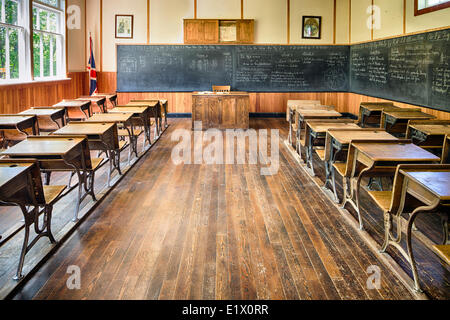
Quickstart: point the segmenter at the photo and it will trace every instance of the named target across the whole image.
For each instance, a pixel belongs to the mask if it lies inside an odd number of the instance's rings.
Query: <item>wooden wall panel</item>
[[[0,86],[0,113],[17,113],[33,106],[41,106],[52,105],[63,99],[69,99],[88,94],[89,84],[86,72],[69,73],[70,80],[55,82],[34,83],[22,85]],[[351,93],[250,93],[250,113],[285,113],[288,100],[319,100],[325,105],[333,105],[341,112],[358,113],[360,103],[370,101],[389,101]],[[169,113],[191,113],[192,98],[190,92],[157,92],[153,93],[118,93],[118,104],[125,104],[132,99],[150,99],[155,98],[168,99]],[[98,78],[99,92],[116,92],[116,72],[98,72]],[[422,108],[424,112],[430,113],[441,119],[450,119],[450,113],[438,111],[426,108]],[[418,107],[413,105],[394,102],[398,107]]]
[[[360,103],[369,101],[380,102],[386,101],[391,102],[390,100],[380,99],[362,95],[352,93],[348,93],[348,111],[345,112],[350,112],[356,114],[358,113]],[[450,113],[431,109],[427,108],[421,108],[423,112],[433,115],[440,119],[450,120]],[[392,101],[396,106],[406,108],[417,108],[418,106],[413,105],[409,104]]]
[[[0,113],[7,114],[14,114],[30,108],[34,106],[47,106],[55,104],[64,99],[76,98],[83,95],[88,94],[88,76],[87,72],[68,73],[69,80],[34,83],[15,85],[10,85],[0,86]]]

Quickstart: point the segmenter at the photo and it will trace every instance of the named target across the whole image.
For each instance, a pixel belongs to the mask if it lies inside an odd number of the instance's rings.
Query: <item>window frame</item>
[[[30,27],[31,32],[30,39],[30,43],[32,58],[32,68],[33,80],[39,81],[54,80],[58,80],[67,77],[66,62],[66,19],[65,0],[57,0],[58,7],[56,7],[38,0],[28,0],[31,1],[30,21],[32,22],[33,12],[34,8],[56,13],[59,15],[59,22],[57,19],[57,29],[60,28],[55,32],[44,30],[34,29],[34,25],[32,23]],[[51,49],[52,47],[52,41],[50,40],[50,71],[50,76],[43,76],[44,65],[43,62],[43,35],[56,36],[56,48],[53,48],[55,50],[60,50],[59,59],[56,56],[56,68],[61,71],[55,75],[53,75],[53,53]],[[40,34],[40,75],[36,75],[34,72],[34,33]],[[47,27],[48,25],[48,19],[47,21]],[[39,12],[37,16],[39,17]],[[58,42],[58,37],[60,38]]]
[[[3,17],[0,18],[0,26],[6,30],[5,39],[5,79],[0,79],[0,84],[8,82],[17,82],[30,80],[30,77],[27,77],[28,66],[27,61],[28,56],[27,53],[27,28],[26,1],[22,0],[11,0],[18,4],[17,11],[17,24],[12,24],[1,21]],[[9,43],[10,33],[13,30],[17,31],[18,45],[18,59],[19,77],[11,79],[10,58],[10,41]],[[4,4],[6,8],[6,0],[0,0],[0,9],[4,15],[3,6]],[[23,55],[19,53],[23,51]]]
[[[421,9],[419,9],[419,5],[418,1],[420,0],[415,0],[414,3],[414,15],[417,16],[433,12],[447,8],[449,8],[450,6],[450,1],[449,1],[432,6]]]
[[[38,0],[16,0],[19,2],[18,15],[18,25],[13,25],[0,22],[0,27],[4,27],[7,30],[14,29],[19,30],[19,54],[19,78],[13,79],[8,78],[4,79],[0,79],[0,86],[22,84],[37,82],[58,81],[67,79],[67,53],[66,6],[67,0],[57,0],[58,7],[48,4]],[[56,45],[59,49],[60,53],[56,58],[57,72],[56,76],[51,75],[46,77],[40,77],[40,75],[34,75],[34,59],[33,36],[34,32],[56,36]],[[57,19],[57,25],[60,29],[55,32],[40,30],[34,30],[33,21],[33,7],[39,7],[46,10],[59,13],[59,19]],[[52,60],[54,55],[50,56],[51,70],[53,67]],[[10,66],[5,71],[10,76]],[[0,0],[0,10],[2,5],[2,0]],[[7,54],[10,54],[9,49]]]

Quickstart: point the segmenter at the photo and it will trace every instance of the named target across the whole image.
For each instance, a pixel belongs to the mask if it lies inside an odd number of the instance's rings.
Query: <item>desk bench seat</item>
[[[43,186],[44,193],[44,197],[47,204],[54,204],[59,197],[64,191],[66,188],[66,186]]]
[[[325,149],[323,148],[324,149],[318,148],[316,148],[315,151],[316,153],[322,161],[325,161]]]
[[[344,162],[337,162],[333,164],[334,169],[338,172],[340,176],[345,176],[346,168],[347,164]]]
[[[391,203],[392,195],[392,191],[368,191],[369,196],[370,196],[383,211],[388,211],[390,207]]]
[[[434,245],[433,248],[437,255],[441,258],[448,264],[450,264],[450,245]]]

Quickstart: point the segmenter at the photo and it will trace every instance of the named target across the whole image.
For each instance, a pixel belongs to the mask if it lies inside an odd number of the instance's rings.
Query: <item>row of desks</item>
[[[45,202],[45,199],[39,202],[24,197],[23,187],[39,182],[42,190],[41,172],[47,175],[44,190],[61,190],[53,200],[61,198],[73,190],[76,186],[71,187],[71,182],[66,186],[50,186],[50,176],[52,172],[71,172],[71,181],[73,174],[78,177],[78,193],[73,221],[77,221],[81,203],[88,195],[96,202],[94,189],[95,171],[109,159],[108,186],[112,172],[116,170],[121,176],[120,159],[120,154],[129,144],[129,163],[131,154],[138,156],[138,150],[137,143],[139,135],[144,132],[144,150],[147,144],[152,145],[151,132],[151,119],[155,119],[155,140],[161,134],[162,120],[159,114],[159,106],[165,104],[158,100],[131,102],[126,106],[117,106],[104,112],[91,115],[86,107],[88,103],[84,100],[62,101],[51,108],[38,108],[27,110],[25,115],[0,117],[0,129],[2,123],[10,125],[8,129],[14,127],[27,135],[26,139],[1,152],[0,167],[0,205],[19,205],[22,209],[25,220],[26,234],[17,273],[15,278],[20,280],[25,255],[41,236],[47,236],[53,241],[50,222],[52,205]],[[57,129],[46,136],[37,136],[38,130],[33,130],[32,135],[27,132],[27,128],[35,128],[38,117],[42,117],[56,125]],[[28,227],[39,219],[35,218],[43,212],[38,209],[43,206],[45,211],[47,224],[37,233],[38,237],[28,244],[29,231]],[[82,121],[72,121],[67,124],[64,115],[68,113],[67,108],[79,108],[88,117]],[[91,158],[91,151],[100,151],[106,153],[106,158]],[[30,172],[36,168],[39,172],[37,176],[31,177]],[[128,143],[121,141],[120,137],[129,139]],[[142,126],[144,130],[137,128]],[[32,184],[29,179],[33,180]]]
[[[64,126],[68,122],[72,120],[83,121],[89,119],[93,114],[91,106],[94,102],[100,109],[100,113],[114,112],[112,108],[108,111],[106,107],[106,96],[93,96],[91,97],[83,97],[73,100],[64,100],[50,107],[36,107],[22,112],[18,115],[0,115],[0,130],[9,130],[8,135],[13,136],[3,136],[6,146],[11,142],[22,141],[26,135],[37,135],[41,132],[52,132]],[[128,107],[139,106],[148,106],[150,109],[147,115],[154,118],[156,122],[155,129],[155,137],[159,137],[161,131],[167,127],[167,100],[142,100],[129,102]],[[146,127],[146,133],[147,141],[151,141],[150,136],[150,128]],[[108,95],[112,101],[116,101],[116,95]],[[163,115],[164,117],[164,125],[163,122]]]
[[[314,152],[325,165],[326,175],[324,187],[329,187],[334,195],[334,200],[342,203],[342,208],[349,202],[357,212],[360,228],[363,229],[363,220],[361,216],[361,198],[362,182],[365,177],[374,178],[384,176],[395,177],[395,181],[402,179],[400,204],[394,212],[386,210],[386,244],[399,244],[401,237],[401,230],[392,242],[390,221],[392,216],[400,217],[406,205],[407,199],[406,194],[413,195],[424,203],[424,207],[417,208],[408,221],[408,225],[412,225],[418,213],[429,212],[438,208],[448,214],[450,195],[450,165],[433,165],[446,162],[450,142],[449,133],[449,121],[422,121],[434,118],[417,110],[399,111],[392,105],[377,106],[374,104],[361,107],[360,118],[358,122],[342,119],[331,110],[296,110],[298,122],[293,126],[297,131],[297,139],[296,148],[301,157],[301,145],[305,147],[307,171],[314,175],[314,163],[313,156]],[[409,124],[406,135],[423,143],[431,139],[435,145],[429,147],[439,148],[443,155],[440,157],[407,140],[398,139],[396,132],[388,132],[393,126],[404,121]],[[420,290],[417,272],[411,246],[411,227],[407,232],[407,240],[408,252],[402,249],[399,250],[411,264],[415,283],[415,289]],[[381,128],[360,128],[365,126],[375,110],[380,115]],[[344,195],[342,201],[338,200],[336,189],[336,173],[344,177]],[[394,193],[381,191],[376,199],[388,207]],[[448,244],[448,226],[444,228],[444,241]]]

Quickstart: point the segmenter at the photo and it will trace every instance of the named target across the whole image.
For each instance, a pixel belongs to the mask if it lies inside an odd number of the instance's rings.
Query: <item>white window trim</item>
[[[27,50],[27,31],[28,24],[25,18],[23,17],[27,17],[28,8],[26,0],[20,1],[14,1],[18,3],[18,18],[17,25],[14,25],[0,22],[0,26],[4,27],[6,30],[5,47],[5,59],[6,79],[0,79],[0,83],[21,81],[29,81],[31,78],[30,72],[28,72],[29,68],[29,63],[27,63],[29,54],[29,50]],[[18,34],[19,66],[19,79],[10,79],[10,61],[9,38],[9,34],[12,30],[17,30]],[[6,17],[4,9],[2,11],[2,16],[0,21],[5,21]],[[1,0],[0,5],[0,10],[6,4],[6,0]]]
[[[67,77],[66,62],[65,41],[66,37],[65,18],[65,10],[61,9],[65,7],[65,0],[59,0],[58,4],[60,8],[56,8],[50,5],[43,3],[39,1],[33,1],[33,8],[37,7],[36,8],[57,13],[60,18],[57,24],[57,32],[53,32],[45,30],[34,30],[33,28],[33,33],[39,33],[40,35],[40,66],[40,75],[34,75],[34,79],[40,81],[44,81],[48,79],[63,79]],[[53,77],[53,56],[51,53],[50,60],[50,72],[51,76],[44,77],[43,73],[44,71],[43,64],[43,45],[42,41],[45,34],[50,35],[56,35],[56,51],[61,53],[57,59],[56,67],[57,75]],[[39,19],[40,17],[38,13],[37,20],[38,18],[37,25],[40,25]],[[49,24],[47,21],[47,27]]]
[[[0,79],[0,86],[23,84],[27,84],[37,82],[46,82],[67,80],[66,57],[66,48],[65,43],[66,39],[65,0],[58,0],[59,9],[39,1],[27,0],[19,0],[18,17],[18,25],[12,25],[0,22],[0,26],[6,27],[7,30],[14,29],[19,30],[19,79]],[[56,65],[57,76],[41,77],[38,75],[32,75],[34,66],[32,63],[32,52],[33,46],[32,37],[33,31],[42,34],[57,35],[56,48],[51,44],[51,49],[55,50],[60,53]],[[58,13],[60,18],[58,24],[59,28],[58,32],[51,32],[47,31],[33,30],[32,19],[32,12],[29,7],[39,7],[46,10]],[[53,62],[53,55],[51,51],[50,71],[54,71]],[[0,0],[0,7],[1,3],[6,0]],[[9,49],[7,54],[9,58]],[[7,69],[9,74],[9,66]]]

